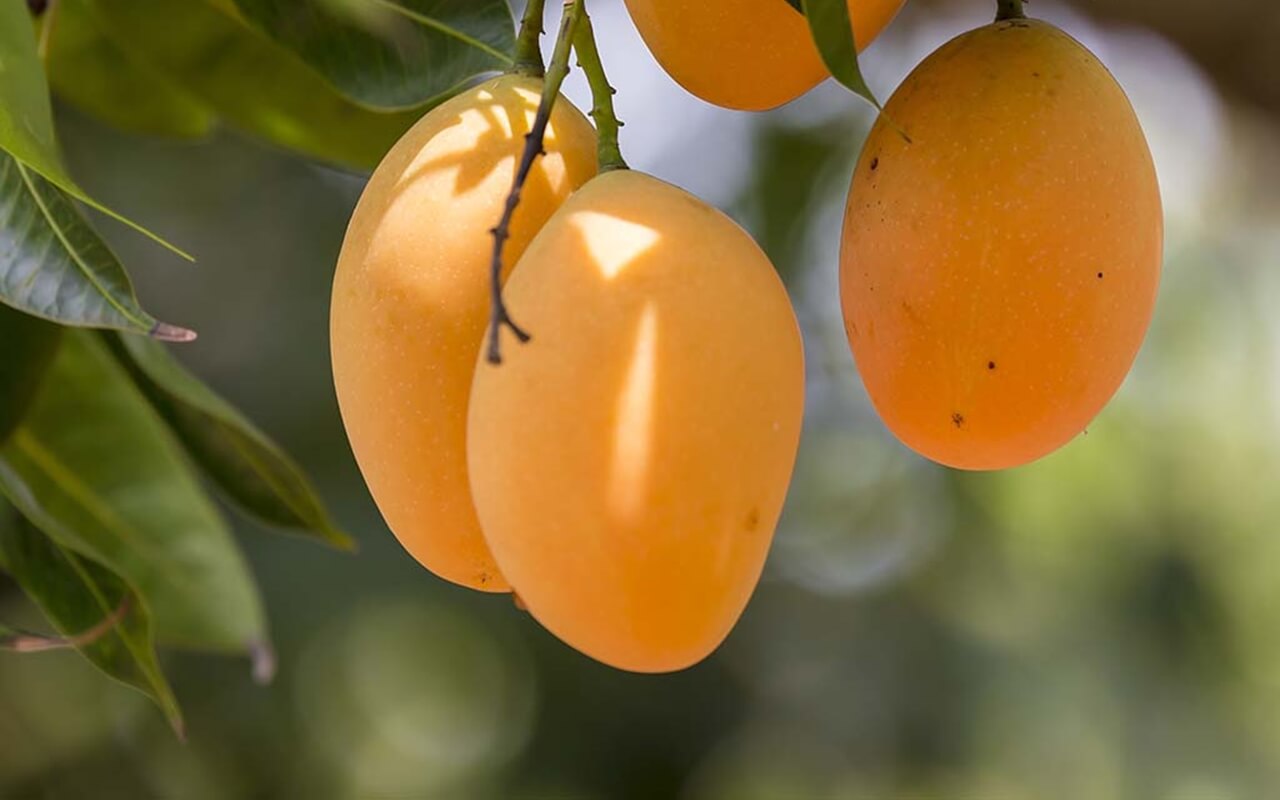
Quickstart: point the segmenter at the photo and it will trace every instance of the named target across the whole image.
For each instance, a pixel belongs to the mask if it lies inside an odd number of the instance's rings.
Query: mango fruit
[[[942,464],[969,469],[996,469],[1022,465],[1051,452],[1081,433],[1114,394],[1130,370],[1153,314],[1162,258],[1163,219],[1157,175],[1138,119],[1122,88],[1094,55],[1064,32],[1045,22],[1017,18],[984,26],[951,40],[921,63],[891,97],[865,143],[849,192],[840,260],[841,297],[848,339],[870,398],[888,428],[910,448]]]
[[[804,364],[799,328],[782,282],[758,245],[727,216],[684,191],[640,172],[619,170],[594,178],[570,198],[535,237],[506,284],[506,301],[535,337],[496,367],[480,358],[471,397],[467,443],[472,491],[487,542],[501,569],[533,617],[563,641],[606,664],[640,673],[684,669],[710,654],[731,630],[758,581],[787,490],[798,444],[804,401]]]
[[[756,111],[769,109],[793,100],[829,76],[814,43],[805,17],[784,0],[626,0],[627,8],[644,41],[663,69],[688,92],[710,103],[731,109]],[[848,10],[859,52],[876,38],[897,13],[905,0],[848,0]]]
[[[490,230],[498,221],[539,102],[541,81],[507,74],[468,90],[428,112],[388,153],[373,174],[351,218],[337,266],[331,304],[331,357],[341,414],[355,456],[379,510],[402,545],[425,567],[449,581],[484,591],[505,592],[510,587],[492,559],[480,531],[467,481],[465,446],[466,416],[476,351],[485,335],[489,312]],[[512,223],[503,263],[512,265],[539,229],[572,192],[596,173],[595,132],[586,118],[563,97],[555,104],[545,141],[546,155],[536,161]]]

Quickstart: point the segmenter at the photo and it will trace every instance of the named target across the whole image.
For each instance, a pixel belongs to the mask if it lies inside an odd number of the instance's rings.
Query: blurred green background
[[[780,111],[750,116],[712,108],[684,94],[653,64],[617,0],[595,0],[592,12],[624,120],[623,147],[631,163],[719,203],[756,234],[784,274],[806,331],[810,399],[795,481],[762,584],[730,640],[707,662],[675,676],[635,676],[600,666],[557,642],[502,596],[478,595],[424,573],[385,529],[361,481],[342,432],[327,366],[328,289],[340,241],[363,181],[226,132],[192,145],[123,135],[62,107],[57,121],[72,170],[97,197],[143,221],[199,256],[193,268],[121,228],[103,226],[156,314],[201,331],[178,355],[297,456],[362,549],[355,558],[243,527],[239,532],[263,591],[281,665],[273,685],[257,686],[243,660],[167,652],[164,661],[188,717],[189,741],[181,745],[146,699],[105,679],[72,652],[0,657],[0,798],[98,798],[1024,798],[1214,800],[1272,797],[1280,780],[1280,326],[1272,309],[1280,288],[1280,6],[1265,0],[1086,0],[1073,4],[1036,0],[1028,11],[1056,22],[1096,51],[1130,93],[1153,147],[1167,206],[1165,272],[1154,325],[1128,383],[1084,436],[1038,464],[998,474],[956,473],[921,460],[895,442],[872,413],[846,346],[834,287],[843,192],[872,113],[844,90],[827,84]],[[914,0],[863,60],[870,84],[883,99],[919,59],[951,36],[990,20],[991,2]],[[0,577],[0,617],[39,628],[39,613]],[[568,94],[587,106],[585,86],[575,75]]]

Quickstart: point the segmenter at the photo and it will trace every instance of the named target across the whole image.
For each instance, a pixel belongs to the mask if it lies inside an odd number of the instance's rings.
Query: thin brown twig
[[[491,310],[487,358],[490,364],[501,364],[501,330],[505,325],[522,344],[531,340],[531,335],[515,323],[506,307],[501,288],[503,247],[510,236],[511,220],[519,204],[524,185],[538,156],[545,155],[544,138],[552,110],[569,69],[569,55],[585,0],[565,0],[561,23],[551,61],[544,82],[543,90],[533,124],[525,137],[525,146],[499,222],[490,232],[495,240],[490,268]]]

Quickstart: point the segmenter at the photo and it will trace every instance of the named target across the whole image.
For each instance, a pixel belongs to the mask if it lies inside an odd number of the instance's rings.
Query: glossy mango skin
[[[372,175],[349,224],[334,280],[331,310],[331,355],[338,400],[352,449],[378,508],[403,546],[430,571],[457,584],[499,593],[510,589],[485,546],[475,515],[466,474],[465,423],[475,355],[486,330],[489,308],[490,229],[497,223],[542,90],[540,80],[505,75],[467,91],[429,112],[392,148]],[[512,265],[540,227],[572,192],[596,173],[595,132],[586,118],[563,97],[555,106],[546,141],[547,155],[536,162],[514,217],[504,263]]]
[[[605,664],[638,672],[670,672],[696,663],[715,649],[736,622],[759,578],[791,476],[803,414],[804,372],[800,334],[787,294],[766,256],[745,232],[719,211],[675,187],[634,171],[615,171],[599,176],[576,193],[543,228],[516,267],[506,287],[507,302],[534,335],[531,343],[511,350],[500,368],[480,361],[470,402],[468,452],[472,488],[485,535],[501,568],[534,618],[567,643]]]
[[[765,110],[787,103],[812,88],[829,75],[814,44],[805,18],[784,0],[625,0],[631,17],[656,60],[675,81],[694,95],[710,103],[735,110]],[[859,52],[872,42],[895,16],[905,0],[849,0],[848,8]]]
[[[847,334],[866,388],[886,425],[909,447],[942,464],[969,469],[998,469],[1024,464],[1053,451],[1081,432],[1118,389],[1133,363],[1153,313],[1162,258],[1163,219],[1156,173],[1139,121],[1122,89],[1099,61],[1073,38],[1045,22],[1017,20],[985,26],[954,39],[923,61],[891,98],[864,145],[848,197],[841,257],[841,293]]]

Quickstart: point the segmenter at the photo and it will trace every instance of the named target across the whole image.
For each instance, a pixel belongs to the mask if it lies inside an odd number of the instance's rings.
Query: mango
[[[710,103],[731,109],[756,111],[769,109],[793,100],[829,76],[814,43],[804,16],[784,0],[626,0],[627,8],[645,43],[664,70],[690,93]],[[897,13],[905,0],[849,0],[848,7],[856,44],[860,52],[876,38]]]
[[[1130,370],[1152,317],[1161,268],[1163,225],[1157,174],[1138,119],[1122,88],[1094,55],[1064,32],[1045,22],[1017,18],[979,28],[951,40],[918,66],[889,100],[864,145],[848,197],[840,262],[841,296],[848,339],[870,398],[889,429],[910,448],[942,464],[968,469],[997,469],[1020,465],[1046,455],[1080,434],[1111,398]]]
[[[467,444],[472,490],[486,540],[500,567],[531,614],[560,639],[601,662],[637,672],[666,672],[693,665],[714,650],[733,627],[758,581],[786,493],[798,444],[804,401],[804,367],[800,332],[784,287],[765,254],[733,220],[684,191],[636,171],[603,173],[572,196],[535,237],[506,284],[506,301],[535,337],[496,368],[480,358],[471,397]]]
[[[330,338],[334,381],[343,421],[357,461],[381,514],[402,545],[426,568],[449,581],[484,591],[503,592],[510,588],[485,545],[473,507],[466,472],[465,439],[467,409],[476,351],[485,335],[489,311],[490,229],[497,223],[539,101],[541,81],[510,75],[491,80],[456,96],[428,113],[390,150],[371,177],[349,223],[333,283]],[[537,231],[574,190],[596,174],[595,133],[587,119],[563,97],[555,104],[545,142],[546,155],[536,161],[513,220],[504,263],[513,264]]]

